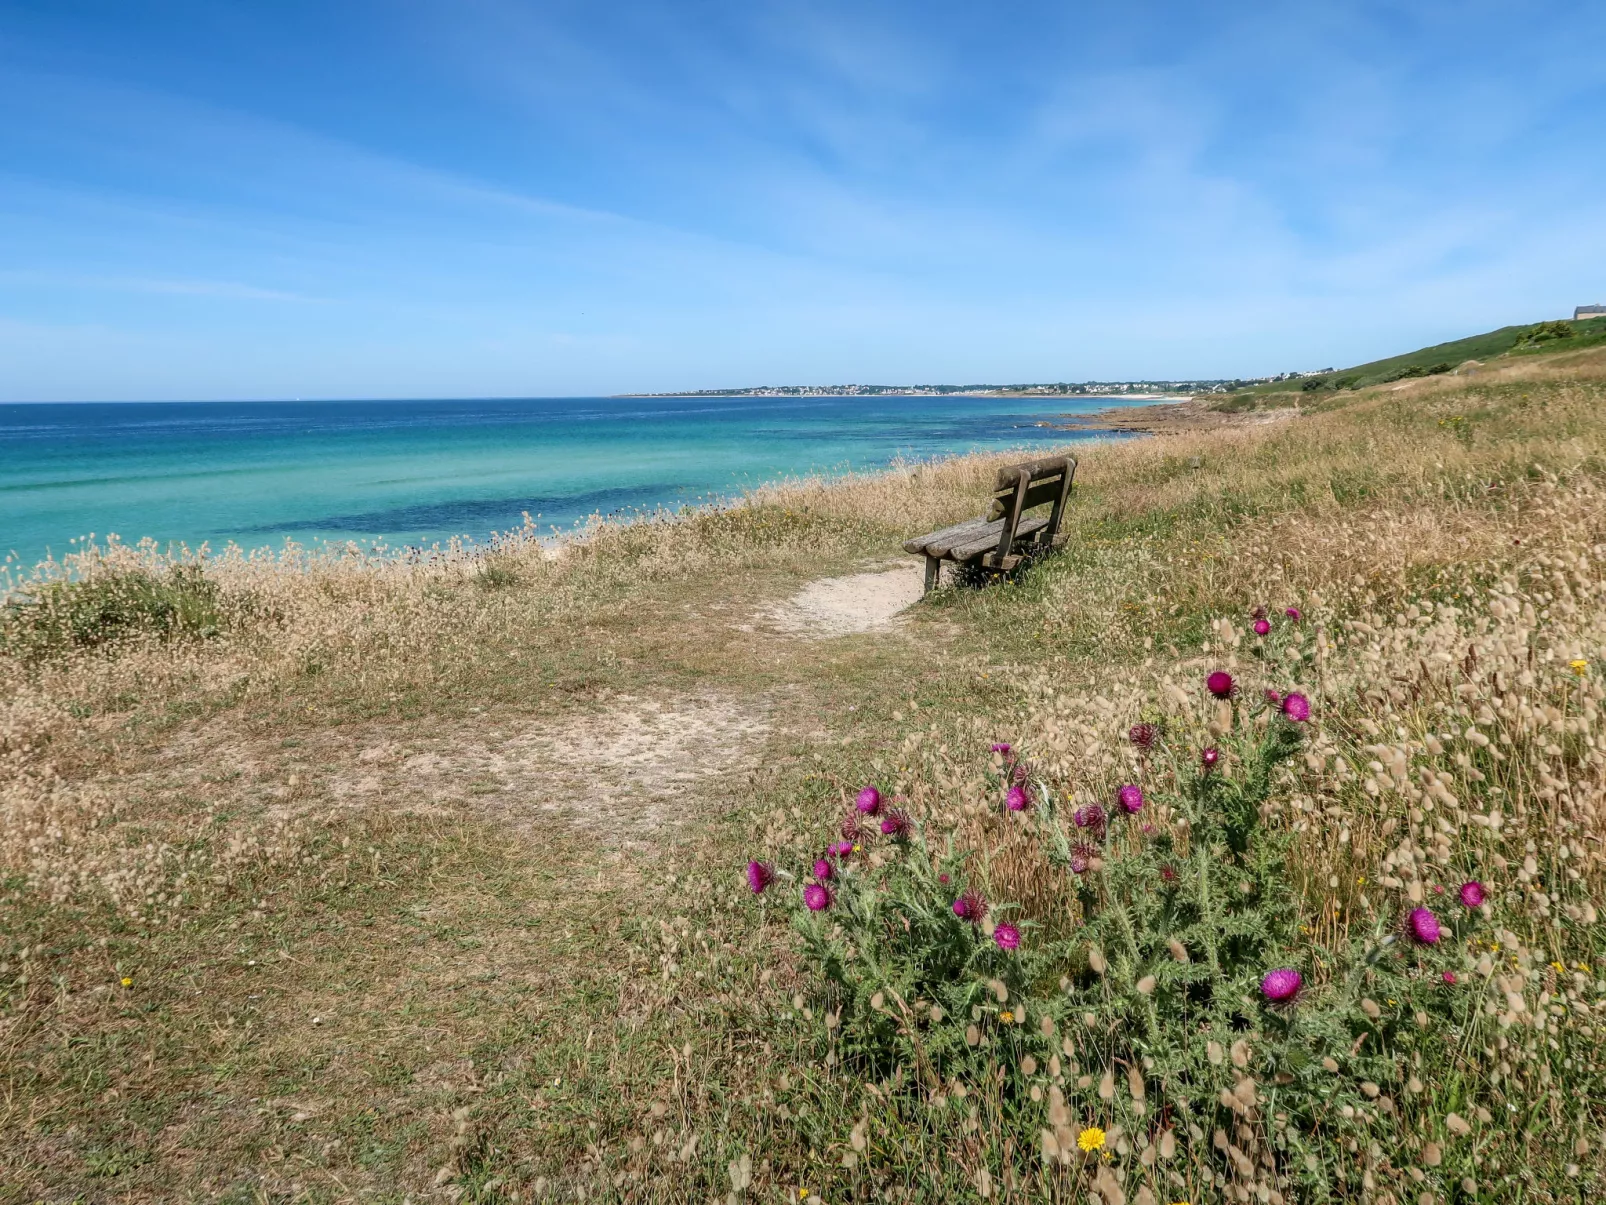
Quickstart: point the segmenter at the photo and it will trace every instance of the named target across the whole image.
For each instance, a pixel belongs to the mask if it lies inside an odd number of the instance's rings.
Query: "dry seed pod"
[[[1249,1047],[1246,1041],[1239,1039],[1233,1043],[1230,1049],[1232,1064],[1241,1069],[1246,1068],[1249,1061]]]
[[[1007,987],[1001,980],[993,979],[988,982],[988,986],[998,1003],[1002,1004],[1007,1002],[1009,994]]]
[[[1103,975],[1107,969],[1107,964],[1101,951],[1096,947],[1092,947],[1089,952],[1088,959],[1089,967],[1095,974]]]
[[[1423,1146],[1422,1157],[1424,1164],[1430,1167],[1437,1167],[1441,1165],[1442,1159],[1442,1150],[1438,1143],[1430,1141]]]
[[[1145,1099],[1146,1089],[1144,1078],[1136,1065],[1128,1065],[1127,1075],[1130,1094],[1135,1101],[1141,1101]]]
[[[1360,1003],[1361,1010],[1370,1018],[1374,1020],[1379,1019],[1381,1015],[1381,1008],[1375,1001],[1369,998],[1363,998]]]
[[[1176,1155],[1176,1141],[1174,1129],[1166,1129],[1160,1136],[1158,1144],[1159,1157],[1163,1160],[1169,1161]]]
[[[1214,1065],[1218,1066],[1222,1064],[1224,1057],[1224,1051],[1221,1045],[1214,1041],[1207,1042],[1207,1057],[1209,1062]]]
[[[1156,978],[1151,975],[1144,977],[1137,982],[1136,989],[1141,995],[1147,996],[1152,994],[1156,986]]]
[[[1470,1133],[1471,1125],[1454,1112],[1446,1116],[1445,1121],[1446,1127],[1457,1135],[1463,1136]]]
[[[1028,1055],[1021,1060],[1021,1070],[1024,1075],[1030,1076],[1035,1074],[1038,1066],[1035,1057]]]
[[[1168,947],[1174,960],[1180,963],[1189,963],[1190,957],[1187,948],[1175,938],[1169,938]]]
[[[1113,1099],[1115,1091],[1113,1068],[1105,1072],[1099,1083],[1098,1094],[1100,1098],[1107,1101]]]
[[[971,1046],[976,1046],[980,1041],[980,1032],[978,1027],[974,1023],[967,1026],[965,1035],[967,1044]]]

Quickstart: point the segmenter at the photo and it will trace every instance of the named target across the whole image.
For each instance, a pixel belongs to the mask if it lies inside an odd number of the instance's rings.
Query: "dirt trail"
[[[840,577],[818,579],[809,583],[790,599],[769,609],[766,618],[782,633],[819,639],[893,628],[902,613],[921,599],[923,591],[923,566],[918,562],[905,562],[894,567]]]

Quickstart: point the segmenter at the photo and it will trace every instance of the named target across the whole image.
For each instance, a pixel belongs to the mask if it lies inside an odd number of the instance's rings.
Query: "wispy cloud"
[[[1564,38],[1527,20],[1518,0],[1192,4],[974,6],[953,0],[716,0],[692,5],[626,0],[604,7],[513,0],[412,0],[377,22],[365,8],[263,13],[179,0],[155,13],[87,21],[66,8],[34,10],[0,47],[0,264],[0,321],[41,324],[81,352],[12,360],[0,387],[29,395],[607,391],[783,379],[1053,378],[1267,370],[1359,358],[1541,307],[1558,313],[1604,257],[1606,173],[1593,132],[1606,84],[1606,13],[1575,7]]]

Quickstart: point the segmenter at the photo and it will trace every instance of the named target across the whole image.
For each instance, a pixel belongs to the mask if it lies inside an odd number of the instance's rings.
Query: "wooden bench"
[[[959,565],[975,563],[985,570],[1000,574],[1012,571],[1028,558],[1063,544],[1065,537],[1058,530],[1072,488],[1077,462],[1073,457],[1061,456],[1010,466],[998,471],[992,505],[987,515],[910,540],[904,546],[908,553],[925,556],[925,589],[927,593],[938,584],[941,562],[947,560]],[[1046,516],[1024,517],[1027,511],[1052,503],[1052,511]]]

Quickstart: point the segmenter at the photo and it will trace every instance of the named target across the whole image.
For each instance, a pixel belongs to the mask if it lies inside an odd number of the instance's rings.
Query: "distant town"
[[[670,397],[811,397],[896,395],[912,396],[972,395],[977,396],[1041,396],[1045,397],[1191,395],[1232,392],[1237,389],[1332,373],[1330,368],[1308,372],[1290,372],[1257,378],[1073,382],[1008,384],[928,385],[790,385],[687,391],[629,396]]]

